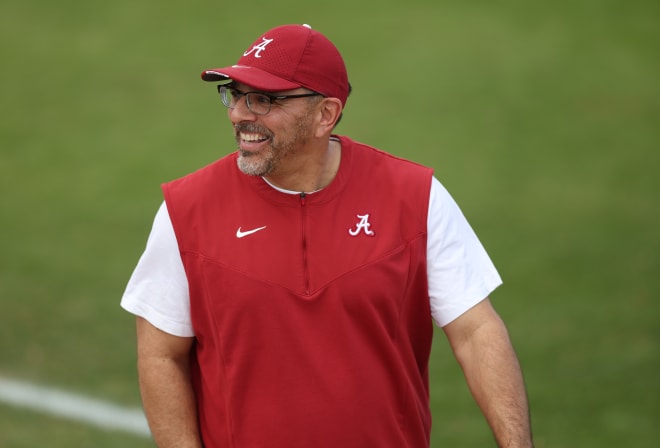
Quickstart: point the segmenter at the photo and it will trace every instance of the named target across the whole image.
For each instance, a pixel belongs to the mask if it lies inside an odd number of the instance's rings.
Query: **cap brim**
[[[230,67],[211,69],[202,72],[201,77],[204,81],[215,82],[232,80],[251,87],[261,91],[272,92],[291,90],[301,87],[300,85],[276,76],[263,70],[254,67],[234,65]]]

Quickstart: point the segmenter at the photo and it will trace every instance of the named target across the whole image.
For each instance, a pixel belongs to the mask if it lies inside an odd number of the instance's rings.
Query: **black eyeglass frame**
[[[216,87],[221,98],[223,105],[230,109],[234,109],[237,106],[231,106],[228,102],[229,97],[235,96],[234,93],[237,93],[236,98],[236,102],[241,98],[239,97],[245,96],[248,109],[253,113],[259,115],[265,115],[270,112],[273,102],[282,100],[318,96],[323,96],[321,93],[315,92],[301,94],[283,95],[273,95],[263,92],[256,91],[246,92],[242,92],[234,87],[230,84],[220,84]],[[250,94],[259,95],[269,99],[268,110],[265,112],[255,112],[252,108],[250,98]],[[231,91],[228,95],[224,94],[225,91]]]

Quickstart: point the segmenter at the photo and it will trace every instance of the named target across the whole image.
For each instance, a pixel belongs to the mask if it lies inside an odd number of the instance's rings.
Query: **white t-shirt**
[[[433,178],[429,200],[427,252],[428,278],[431,315],[438,326],[445,326],[484,299],[503,282],[485,250],[454,200],[437,179]],[[132,314],[142,317],[161,330],[170,334],[183,337],[194,336],[190,315],[188,284],[171,221],[164,201],[157,213],[144,251],[129,281],[120,305]]]

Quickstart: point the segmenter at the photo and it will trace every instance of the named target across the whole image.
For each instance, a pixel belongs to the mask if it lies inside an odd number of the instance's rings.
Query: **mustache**
[[[257,124],[251,123],[239,123],[234,126],[234,130],[236,135],[242,132],[245,133],[255,133],[262,134],[268,137],[272,137],[273,133],[266,128]]]

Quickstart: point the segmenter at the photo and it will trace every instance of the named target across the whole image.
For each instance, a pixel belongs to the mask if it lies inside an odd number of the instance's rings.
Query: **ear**
[[[343,107],[341,101],[336,98],[324,98],[320,104],[318,110],[320,119],[319,120],[316,133],[318,137],[331,134],[342,112]]]

